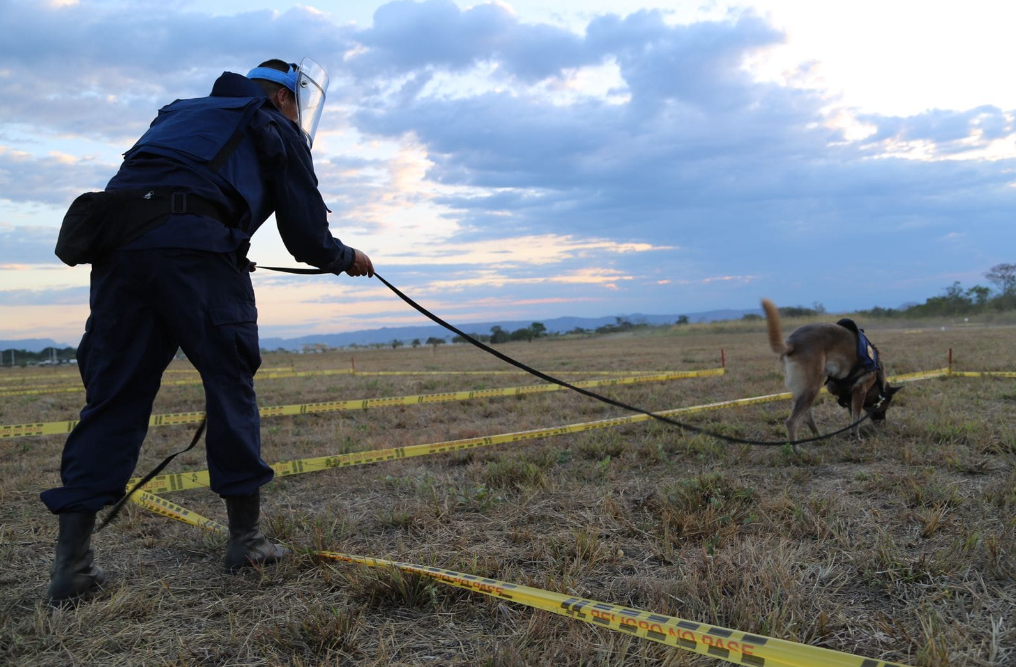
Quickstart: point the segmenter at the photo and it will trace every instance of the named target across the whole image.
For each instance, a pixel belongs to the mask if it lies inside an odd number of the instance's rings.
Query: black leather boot
[[[90,539],[95,523],[95,513],[59,513],[59,533],[57,541],[55,558],[51,570],[51,580],[46,599],[51,605],[58,606],[69,603],[101,587],[105,582],[105,576],[102,569],[93,565],[93,552],[90,546]]]
[[[234,496],[224,497],[227,509],[229,529],[230,534],[224,561],[224,571],[235,572],[241,568],[256,565],[269,565],[277,562],[289,553],[288,549],[272,544],[259,529],[260,507],[260,492],[256,491],[248,496]]]

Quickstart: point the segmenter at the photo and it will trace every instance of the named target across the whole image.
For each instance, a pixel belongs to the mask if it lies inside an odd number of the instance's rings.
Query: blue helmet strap
[[[284,72],[268,67],[257,67],[249,71],[246,78],[253,79],[261,79],[271,81],[285,87],[295,94],[297,85],[297,80],[299,72],[299,67],[294,63],[290,63],[288,72]]]

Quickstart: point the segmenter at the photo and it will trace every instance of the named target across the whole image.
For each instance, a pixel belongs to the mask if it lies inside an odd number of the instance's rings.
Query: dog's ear
[[[902,387],[903,386],[889,386],[886,391],[887,395],[888,396],[892,396],[899,391]]]

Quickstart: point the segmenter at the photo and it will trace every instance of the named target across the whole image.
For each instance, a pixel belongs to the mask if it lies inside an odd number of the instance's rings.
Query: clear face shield
[[[298,114],[297,122],[309,146],[312,147],[314,138],[323,110],[328,84],[328,74],[321,66],[311,59],[305,58],[301,62],[297,72],[296,88],[295,92]]]

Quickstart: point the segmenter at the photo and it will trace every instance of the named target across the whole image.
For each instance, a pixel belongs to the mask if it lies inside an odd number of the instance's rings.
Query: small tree
[[[393,350],[403,346],[404,345],[402,341],[397,339],[393,339],[390,344]]]
[[[951,314],[958,314],[968,312],[971,302],[967,295],[967,291],[963,289],[959,281],[955,281],[953,284],[945,289],[946,309]]]
[[[689,317],[686,315],[680,315],[677,319],[675,323],[675,324],[680,325],[685,325],[689,323]]]
[[[437,345],[442,345],[447,342],[442,338],[434,337],[430,337],[426,340],[426,344],[432,346],[436,350]]]
[[[421,342],[419,338],[414,338],[411,343],[412,347],[415,348],[419,347],[421,344]]]
[[[1016,264],[1004,263],[993,266],[984,276],[995,285],[999,292],[998,296],[992,300],[992,305],[999,310],[1016,308]]]
[[[980,308],[986,306],[991,291],[988,287],[977,285],[976,286],[969,288],[966,292],[967,297],[973,301],[975,306]]]
[[[510,334],[504,330],[501,326],[496,325],[491,328],[490,344],[498,344],[510,341]]]
[[[984,274],[987,279],[996,286],[1002,296],[1016,296],[1016,264],[1006,263],[1002,263],[994,266]]]
[[[510,334],[510,340],[515,341],[519,341],[524,340],[530,342],[533,340],[534,335],[532,329],[528,327],[524,328],[521,328],[514,331]]]
[[[533,322],[529,327],[532,332],[533,336],[537,338],[545,336],[547,331],[546,327],[543,323],[539,322]]]

